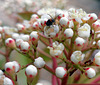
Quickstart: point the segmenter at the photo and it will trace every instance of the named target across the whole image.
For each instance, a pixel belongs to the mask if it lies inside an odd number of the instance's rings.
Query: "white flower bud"
[[[89,38],[90,34],[90,29],[91,29],[89,25],[87,24],[85,24],[79,28],[78,29],[78,35],[83,38]]]
[[[57,25],[51,25],[50,27],[46,26],[44,28],[44,35],[49,38],[52,37],[52,38],[57,36],[57,34],[59,31],[59,26]]]
[[[32,14],[31,17],[32,18],[38,19],[39,18],[37,14]]]
[[[33,25],[33,29],[36,29],[37,31],[39,24],[38,22],[34,22]]]
[[[72,38],[74,32],[72,32],[74,31],[70,28],[66,29],[64,32],[64,36],[67,36],[65,37],[69,39]]]
[[[30,39],[32,43],[33,44],[37,44],[37,43],[39,39],[38,32],[37,31],[33,31],[33,33],[32,31],[30,35]]]
[[[28,43],[29,39],[29,35],[21,35],[20,37],[23,41],[27,41]]]
[[[67,18],[66,17],[62,17],[59,22],[61,26],[66,27],[68,24],[69,23]]]
[[[84,58],[85,56],[86,55],[81,53],[83,52],[79,51],[74,51],[71,56],[71,61],[76,64],[80,63]]]
[[[5,44],[9,47],[11,48],[15,48],[16,47],[14,39],[10,38],[9,38],[5,40]]]
[[[83,38],[79,37],[76,38],[74,44],[75,42],[76,46],[83,46],[85,42],[85,40]]]
[[[26,68],[25,72],[26,76],[30,78],[32,78],[36,76],[37,74],[37,68],[35,66],[31,65],[30,65]]]
[[[44,58],[38,57],[39,58],[35,59],[34,64],[37,68],[41,68],[44,67],[45,63],[46,62],[42,59]]]
[[[6,77],[5,76],[3,85],[14,85],[14,82],[10,79]]]
[[[50,46],[46,47],[50,49],[50,54],[54,57],[58,57],[56,58],[61,57],[62,57],[62,53],[64,49],[64,45],[61,43],[59,44],[56,40],[53,44],[53,47],[48,47]]]
[[[20,46],[21,46],[21,51],[26,52],[28,52],[30,48],[30,46],[28,42],[22,42]]]
[[[22,31],[26,30],[25,26],[21,24],[17,24],[18,31]]]
[[[96,31],[100,31],[100,20],[98,20],[92,24],[93,29]]]
[[[13,63],[15,67],[15,72],[18,72],[21,66],[20,65],[17,61],[13,61]]]
[[[96,74],[95,69],[91,68],[87,68],[85,72],[85,74],[88,78],[92,78],[95,77]]]
[[[89,13],[90,20],[95,21],[98,19],[97,15],[95,13],[91,13],[90,15]]]
[[[57,67],[55,71],[57,77],[62,78],[64,78],[67,74],[67,72],[65,68],[61,67]]]
[[[19,38],[19,34],[17,33],[13,33],[12,36],[13,39],[15,40]]]
[[[21,49],[21,43],[24,42],[22,39],[16,39],[16,46]]]
[[[95,66],[100,66],[100,50],[99,52],[95,54],[94,59],[94,63],[97,65]]]

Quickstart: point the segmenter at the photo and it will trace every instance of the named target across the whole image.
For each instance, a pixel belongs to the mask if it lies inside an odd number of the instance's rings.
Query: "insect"
[[[60,14],[56,17],[54,19],[51,15],[47,14],[52,18],[47,20],[49,21],[46,22],[47,27],[48,26],[51,26],[54,22],[55,24],[55,20]]]

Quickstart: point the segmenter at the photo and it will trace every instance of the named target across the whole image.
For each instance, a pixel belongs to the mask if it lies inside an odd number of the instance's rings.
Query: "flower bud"
[[[53,44],[53,46],[51,47],[47,46],[49,47],[46,47],[50,49],[50,55],[52,55],[54,57],[59,58],[57,57],[62,57],[63,52],[64,48],[64,46],[61,42],[60,45],[56,40]]]
[[[37,68],[35,66],[31,65],[30,65],[26,68],[25,73],[28,78],[34,78],[37,74]]]
[[[17,61],[13,61],[13,63],[15,67],[15,72],[18,72],[21,66],[20,65]]]
[[[13,39],[15,40],[19,38],[19,34],[17,33],[13,33],[12,36]]]
[[[94,63],[97,65],[95,66],[100,66],[100,52],[99,52],[95,54],[94,59]]]
[[[39,27],[39,23],[38,22],[34,22],[33,25],[33,30],[37,30]]]
[[[61,67],[57,67],[55,71],[56,76],[59,78],[64,78],[67,74],[67,72],[65,68]]]
[[[34,32],[31,32],[30,36],[30,40],[31,40],[33,44],[37,44],[37,43],[39,39],[38,32],[36,31],[32,31]]]
[[[42,59],[44,58],[38,57],[39,58],[35,59],[34,64],[37,68],[41,68],[44,67],[45,63],[46,62]]]
[[[21,24],[17,24],[17,28],[19,32],[21,32],[25,30],[26,30],[25,26]]]
[[[0,77],[4,74],[2,70],[0,70]]]
[[[85,73],[86,76],[91,79],[91,78],[95,77],[96,74],[95,69],[91,68],[86,68]]]
[[[16,47],[14,39],[10,38],[9,38],[7,39],[6,39],[5,43],[7,46],[11,48],[15,48]]]
[[[44,85],[42,83],[38,83],[35,85]]]
[[[100,31],[100,20],[98,20],[92,24],[92,26],[95,32],[96,31]]]
[[[68,24],[69,23],[67,18],[66,17],[62,17],[59,22],[61,26],[66,27]]]
[[[28,43],[29,39],[29,35],[23,35],[23,33],[20,37],[23,41],[27,41]]]
[[[83,38],[79,37],[78,36],[75,40],[75,42],[74,42],[76,46],[83,46],[85,42],[85,40]]]
[[[39,18],[37,14],[32,14],[31,18],[39,19],[37,18]]]
[[[79,51],[74,51],[71,56],[71,61],[76,64],[80,63],[84,58],[85,56],[86,55],[81,53],[83,52]]]
[[[25,53],[29,51],[30,47],[29,43],[27,42],[22,42],[20,46],[21,46],[21,51],[25,52]]]
[[[90,13],[92,14],[89,14],[90,19],[89,20],[93,22],[97,20],[98,18],[96,14],[94,13]]]
[[[64,32],[64,36],[68,39],[72,38],[73,36],[73,30],[70,28],[66,29]]]
[[[16,45],[20,50],[21,48],[21,43],[24,42],[22,39],[16,39]]]
[[[87,24],[85,24],[79,28],[78,29],[78,35],[83,38],[89,38],[90,34],[90,26]]]
[[[6,77],[5,76],[3,85],[14,85],[14,82],[10,79]]]
[[[44,35],[49,38],[52,37],[52,38],[56,37],[59,31],[59,26],[57,25],[51,25],[50,27],[46,26],[44,28]]]

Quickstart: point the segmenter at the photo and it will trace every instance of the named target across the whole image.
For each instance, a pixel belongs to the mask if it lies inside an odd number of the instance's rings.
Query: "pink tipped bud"
[[[16,45],[20,50],[21,48],[21,43],[24,42],[22,39],[16,39]]]
[[[39,27],[39,23],[38,22],[34,22],[33,25],[33,30],[37,30]]]
[[[21,51],[26,52],[28,52],[30,48],[30,46],[28,42],[22,42],[20,46],[21,46]]]
[[[30,38],[33,44],[36,44],[37,43],[39,38],[38,33],[37,31],[33,31],[30,35]]]
[[[91,68],[87,68],[85,71],[85,75],[89,78],[91,78],[95,77],[96,74],[95,69]]]
[[[67,72],[65,68],[61,67],[57,67],[55,71],[57,77],[60,78],[64,78],[67,74]]]
[[[76,46],[83,46],[85,42],[85,40],[83,38],[79,37],[78,36],[75,40],[75,42],[74,42]]]
[[[42,59],[44,58],[38,57],[39,58],[35,59],[34,65],[38,68],[40,68],[44,67],[45,63],[46,62]]]
[[[32,14],[31,18],[32,18],[35,19],[33,18],[38,19],[39,18],[37,14]]]
[[[13,33],[12,36],[13,39],[15,40],[19,38],[19,34],[17,33]]]
[[[88,20],[95,21],[98,19],[98,18],[96,14],[94,13],[90,13],[92,14],[89,14],[90,19]]]
[[[26,30],[25,26],[21,24],[17,24],[18,31],[21,32],[25,30]]]
[[[6,77],[5,76],[3,85],[14,85],[14,82],[10,79]]]
[[[30,65],[26,68],[25,73],[28,78],[34,78],[37,74],[37,68],[35,66],[31,65]]]
[[[16,47],[14,39],[10,38],[8,38],[8,40],[7,38],[5,42],[6,46],[7,46],[11,48],[15,48]]]

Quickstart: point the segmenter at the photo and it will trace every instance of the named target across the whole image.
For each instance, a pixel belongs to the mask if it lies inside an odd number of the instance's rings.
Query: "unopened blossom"
[[[44,35],[49,38],[52,37],[52,38],[57,36],[57,35],[59,31],[59,26],[57,25],[51,25],[50,27],[46,26],[44,28]]]
[[[71,28],[67,28],[64,32],[64,36],[68,39],[72,38],[74,33],[72,29]]]
[[[17,33],[13,33],[12,36],[13,39],[15,40],[19,38],[19,34]]]
[[[59,22],[61,26],[66,27],[68,26],[69,22],[68,18],[64,17],[62,17]]]
[[[62,57],[62,54],[64,49],[64,45],[62,43],[58,43],[56,40],[53,44],[53,46],[51,47],[48,46],[49,50],[50,48],[50,54],[54,57],[58,57],[56,58],[61,57]]]
[[[28,52],[30,50],[30,46],[28,42],[22,42],[20,46],[21,48],[20,47],[21,51],[26,52]]]
[[[22,31],[26,30],[25,26],[21,24],[18,23],[17,26],[18,31],[22,32]]]
[[[23,34],[19,36],[21,40],[22,39],[23,41],[27,41],[28,43],[29,39],[29,35],[25,35]]]
[[[7,77],[6,78],[5,76],[3,85],[14,85],[14,82],[10,79]]]
[[[34,78],[37,74],[37,68],[35,66],[31,65],[30,65],[26,68],[25,72],[26,76],[30,78]]]
[[[74,51],[71,56],[71,61],[76,64],[80,63],[84,58],[85,56],[86,55],[81,53],[83,52],[79,51]]]
[[[100,52],[99,52],[95,54],[94,59],[94,63],[98,66],[100,66]]]
[[[39,57],[35,59],[34,64],[37,68],[41,68],[44,67],[45,63],[46,62],[42,59],[44,58]]]
[[[85,73],[86,76],[91,79],[92,78],[96,76],[96,72],[95,69],[91,68],[86,68]]]
[[[74,42],[76,46],[83,46],[85,42],[85,40],[83,38],[79,37],[78,36],[75,40],[75,42]]]
[[[33,30],[37,30],[39,26],[39,23],[38,22],[34,22],[33,25]]]
[[[85,38],[85,39],[90,37],[90,29],[91,29],[89,25],[87,23],[85,24],[79,28],[78,29],[78,35],[83,38]]]
[[[19,63],[17,61],[13,61],[11,62],[7,62],[5,65],[5,71],[9,73],[11,73],[18,72],[20,67]]]
[[[55,73],[58,78],[62,78],[66,76],[67,74],[67,70],[63,67],[57,67],[55,71]]]
[[[31,17],[32,18],[38,19],[39,18],[37,14],[32,14]]]
[[[21,48],[21,43],[24,42],[22,39],[16,39],[16,46],[19,48]]]
[[[31,25],[28,20],[24,20],[22,24],[23,24],[23,27],[24,25],[26,29],[30,27]]]
[[[94,30],[96,31],[100,31],[100,20],[98,20],[92,24]]]
[[[15,48],[16,47],[14,39],[10,38],[6,39],[5,42],[6,46],[10,47],[11,48]]]
[[[92,14],[87,15],[91,18],[88,20],[92,21],[92,22],[97,20],[98,18],[96,14],[94,13],[90,13]]]
[[[37,31],[32,31],[30,35],[30,40],[31,40],[33,44],[37,44],[38,40],[39,40],[39,36]]]

